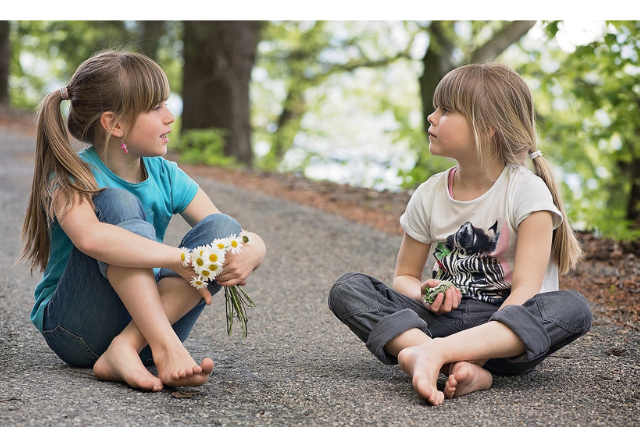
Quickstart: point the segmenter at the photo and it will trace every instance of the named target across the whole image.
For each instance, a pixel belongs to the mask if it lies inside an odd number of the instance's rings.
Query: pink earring
[[[129,154],[128,153],[128,151],[127,146],[123,139],[121,139],[121,149],[125,151],[125,153]]]

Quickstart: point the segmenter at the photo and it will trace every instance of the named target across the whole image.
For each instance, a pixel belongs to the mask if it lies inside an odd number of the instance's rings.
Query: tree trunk
[[[0,21],[0,109],[9,109],[10,105],[9,88],[10,62],[11,62],[10,41],[10,25],[9,21]]]
[[[182,120],[182,130],[195,129],[216,128],[225,130],[225,154],[234,157],[251,168],[253,160],[253,152],[251,139],[249,85],[262,23],[251,21],[184,21],[183,109]]]
[[[423,73],[419,79],[422,103],[424,131],[426,135],[429,125],[427,117],[433,110],[433,97],[437,85],[440,79],[448,72],[456,67],[456,62],[452,55],[455,46],[452,40],[446,36],[446,22],[433,21],[429,27],[430,39],[429,46],[422,60],[424,68]]]
[[[157,53],[160,39],[165,30],[165,21],[139,21],[140,28],[139,43],[142,53],[157,62],[158,58]]]
[[[632,224],[632,228],[640,228],[640,158],[634,158],[628,165],[628,170],[630,178],[630,189],[629,198],[627,206],[627,218]]]

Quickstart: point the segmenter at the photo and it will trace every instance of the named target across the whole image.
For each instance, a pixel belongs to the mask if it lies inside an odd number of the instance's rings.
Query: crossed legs
[[[109,281],[131,315],[132,320],[119,335],[114,338],[106,351],[102,354],[93,367],[95,375],[102,380],[124,382],[134,388],[152,391],[160,391],[165,386],[199,386],[205,383],[213,369],[213,361],[209,358],[204,358],[199,365],[192,358],[173,329],[171,325],[192,309],[200,301],[201,295],[184,280],[178,277],[164,277],[157,285],[152,270],[110,266],[107,271]],[[150,346],[158,372],[158,378],[151,374],[142,363],[138,353],[148,344]]]
[[[439,405],[447,398],[457,397],[476,391],[488,389],[492,383],[492,374],[482,367],[488,358],[517,356],[525,352],[524,345],[518,336],[506,326],[498,322],[490,322],[479,326],[459,332],[444,338],[432,339],[418,329],[412,329],[407,331],[388,342],[384,349],[390,354],[397,356],[400,368],[412,378],[413,387],[420,396],[434,405]],[[448,376],[443,392],[437,389],[437,379],[440,372]]]

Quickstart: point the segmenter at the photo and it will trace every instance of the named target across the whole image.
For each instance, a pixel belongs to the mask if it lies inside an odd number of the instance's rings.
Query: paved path
[[[196,359],[211,355],[217,365],[211,379],[188,399],[169,389],[159,393],[138,392],[120,384],[99,382],[90,370],[74,369],[61,362],[49,349],[29,320],[37,276],[29,277],[24,267],[10,268],[19,250],[19,229],[31,180],[33,139],[10,130],[0,130],[0,426],[51,425],[113,426],[214,425],[341,426],[345,425],[532,426],[632,426],[640,423],[640,349],[640,334],[613,326],[596,313],[593,331],[542,364],[534,373],[516,378],[496,378],[493,389],[452,400],[433,408],[416,397],[409,378],[396,367],[383,366],[328,310],[326,302],[328,291],[337,276],[348,271],[365,271],[390,283],[400,239],[307,207],[195,177],[221,210],[237,218],[245,228],[258,232],[268,244],[268,257],[263,267],[253,275],[247,290],[258,306],[250,311],[249,336],[243,340],[240,335],[226,336],[223,295],[215,296],[213,305],[202,316],[186,345]],[[168,234],[168,240],[176,244],[186,224],[177,217]]]

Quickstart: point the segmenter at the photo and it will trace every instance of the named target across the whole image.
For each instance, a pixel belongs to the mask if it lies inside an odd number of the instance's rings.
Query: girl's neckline
[[[509,165],[505,165],[502,170],[496,181],[492,184],[490,188],[483,193],[473,198],[464,200],[456,199],[453,194],[453,185],[456,174],[458,170],[458,166],[455,166],[449,169],[447,176],[447,189],[448,195],[450,199],[456,202],[463,203],[470,203],[481,200],[491,193],[493,189],[500,180],[505,173],[508,166]]]
[[[136,186],[144,184],[148,178],[147,168],[144,156],[140,158],[140,169],[136,177],[137,182],[132,182],[125,179],[116,174],[113,170],[111,170],[108,166],[98,154],[94,147],[89,147],[89,150],[92,150],[95,157],[99,162],[99,167],[102,169],[115,180],[124,184],[129,185]]]

